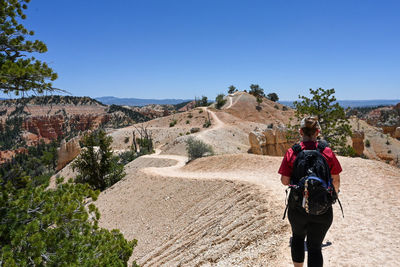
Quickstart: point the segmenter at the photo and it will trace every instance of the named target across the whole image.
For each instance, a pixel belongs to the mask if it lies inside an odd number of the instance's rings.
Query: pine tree
[[[74,162],[72,166],[79,173],[76,178],[76,182],[81,183],[87,183],[94,189],[104,190],[114,184],[125,176],[123,164],[118,163],[118,157],[114,156],[111,147],[112,137],[106,135],[103,129],[84,136],[82,140],[84,148],[82,152]]]
[[[228,87],[228,94],[233,94],[233,93],[238,91],[238,89],[234,86],[232,85]]]
[[[57,80],[57,75],[46,63],[36,59],[34,56],[27,56],[32,53],[43,53],[47,51],[47,47],[42,41],[36,40],[30,40],[30,37],[34,35],[34,31],[28,31],[20,21],[26,19],[24,12],[27,8],[27,4],[30,0],[0,0],[0,91],[7,93],[14,93],[15,95],[26,94],[29,90],[38,93],[42,93],[46,91],[54,91],[59,89],[53,88],[51,81]]]
[[[267,95],[267,99],[268,99],[274,102],[278,101],[279,99],[278,95],[275,93],[270,93]]]
[[[56,189],[47,189],[48,183],[36,187],[30,177],[19,177],[13,180],[4,180],[0,176],[0,265],[5,266],[110,266],[126,266],[137,240],[127,241],[118,230],[109,231],[98,227],[99,212],[92,202],[96,200],[99,192],[91,190],[87,184],[75,184],[71,181],[63,184],[61,178]]]
[[[332,147],[342,154],[346,154],[347,149],[346,142],[347,137],[351,136],[351,128],[344,109],[336,100],[334,95],[335,91],[334,89],[325,89],[319,88],[315,90],[309,88],[309,91],[312,96],[311,98],[299,95],[300,101],[295,101],[294,106],[296,110],[295,116],[299,122],[305,115],[317,116],[321,129],[321,133],[324,139],[328,141]],[[298,129],[299,125],[289,125],[293,129]]]

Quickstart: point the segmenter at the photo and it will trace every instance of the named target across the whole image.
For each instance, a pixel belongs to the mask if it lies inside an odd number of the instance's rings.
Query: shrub
[[[188,154],[189,160],[190,161],[205,156],[209,156],[214,154],[212,147],[209,145],[200,140],[189,137],[186,142],[186,149]]]
[[[390,143],[388,139],[387,138],[386,145],[390,145]]]
[[[186,124],[190,124],[190,121],[188,120],[186,120]]]
[[[192,118],[193,116],[190,112],[188,115],[188,118]]]
[[[390,154],[393,152],[390,150],[388,150],[387,153]]]
[[[210,120],[206,120],[204,124],[203,123],[203,128],[207,128],[211,126],[211,121]]]
[[[370,140],[368,139],[366,139],[365,144],[366,147],[370,147],[371,145]]]
[[[338,154],[344,156],[355,157],[357,156],[355,151],[353,147],[348,145],[344,147],[339,148]]]
[[[186,132],[186,135],[190,135],[190,132]]]
[[[268,99],[274,102],[278,101],[279,99],[278,95],[275,93],[270,93],[267,95],[267,99]]]
[[[224,94],[219,94],[218,96],[217,94],[216,101],[216,107],[217,109],[221,109],[222,106],[225,105],[225,104],[227,100],[225,99],[224,98]]]
[[[124,139],[124,143],[128,143],[130,138],[129,137],[125,137]]]
[[[132,161],[138,157],[137,153],[131,150],[127,151],[125,151],[119,154],[119,163],[125,165]]]
[[[233,93],[238,91],[238,89],[234,86],[232,85],[228,87],[228,94],[233,94]]]
[[[175,119],[171,122],[170,122],[169,126],[172,127],[173,127],[177,124],[177,120]]]
[[[183,133],[179,133],[179,136],[183,136]]]
[[[191,128],[190,132],[193,133],[199,132],[200,130],[200,128],[196,127],[192,128]]]
[[[279,106],[278,105],[274,105],[274,108],[279,110]]]
[[[201,108],[199,111],[199,114],[203,113],[203,110]]]
[[[282,109],[283,111],[287,111],[288,109],[288,107],[287,106],[283,106]]]

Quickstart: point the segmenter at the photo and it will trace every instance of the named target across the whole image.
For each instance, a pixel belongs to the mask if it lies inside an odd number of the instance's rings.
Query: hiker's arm
[[[336,193],[338,193],[340,186],[340,175],[338,174],[334,175],[332,175],[333,183]]]
[[[290,181],[290,177],[282,175],[281,177],[281,181],[283,185],[289,185]]]

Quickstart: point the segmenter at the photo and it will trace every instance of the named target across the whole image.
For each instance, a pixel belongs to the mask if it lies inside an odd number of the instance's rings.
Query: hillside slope
[[[164,167],[173,164],[164,154],[162,159],[156,155],[139,158],[128,166],[126,178],[101,194],[97,203],[102,215],[101,226],[109,228],[119,228],[129,238],[137,238],[140,242],[132,257],[144,266],[162,265],[167,266],[182,264],[182,266],[209,265],[221,265],[251,266],[262,264],[269,266],[287,266],[290,262],[290,250],[288,246],[290,231],[287,222],[281,220],[284,209],[284,188],[280,183],[277,171],[282,158],[242,154],[216,156],[197,160],[182,168]],[[343,219],[338,206],[334,207],[335,216],[333,225],[325,240],[324,255],[328,266],[378,266],[383,262],[388,266],[397,266],[397,259],[400,255],[396,240],[400,237],[400,227],[397,222],[400,212],[400,202],[398,195],[400,188],[400,175],[395,168],[383,163],[369,160],[338,157],[344,169],[342,176],[341,198],[345,214]]]
[[[256,127],[266,127],[264,118],[258,117],[258,111],[250,111],[254,105],[250,103],[248,117],[254,116],[251,122],[241,118],[239,105],[245,105],[247,97],[238,96],[228,101],[221,111],[206,107],[153,120],[142,124],[153,132],[158,153],[141,157],[127,165],[126,171],[127,175],[123,180],[101,193],[96,203],[102,215],[100,222],[101,227],[120,229],[128,239],[138,238],[138,245],[131,257],[144,266],[290,266],[290,250],[289,246],[290,228],[287,220],[283,221],[282,217],[285,206],[285,187],[281,185],[277,171],[280,165],[281,157],[255,155],[244,153],[248,144],[248,132]],[[400,174],[397,168],[381,162],[357,158],[338,157],[343,167],[341,192],[340,196],[346,217],[342,218],[338,205],[334,206],[334,222],[325,240],[323,248],[326,266],[397,266],[400,250],[397,241],[400,237],[400,227],[398,223],[400,211]],[[216,156],[198,159],[187,164],[185,146],[186,132],[197,127],[199,132],[189,134],[213,146],[217,152]],[[129,149],[131,137],[135,127],[129,127],[111,132],[114,139],[113,148],[120,150]],[[268,114],[276,124],[285,122],[286,117],[278,118],[293,111]],[[212,121],[210,128],[203,128],[202,124],[208,119]],[[272,106],[273,111],[278,110]]]

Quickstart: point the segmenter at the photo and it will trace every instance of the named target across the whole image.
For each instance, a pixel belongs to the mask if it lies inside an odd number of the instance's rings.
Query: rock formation
[[[40,116],[32,116],[23,121],[22,128],[27,131],[35,134],[43,138],[46,138],[52,140],[57,139],[58,137],[63,135],[68,127],[73,127],[77,131],[85,131],[97,127],[101,124],[108,122],[111,118],[111,114],[100,114],[94,115],[80,114],[67,117],[62,115]]]
[[[395,131],[394,137],[398,139],[399,141],[400,139],[400,127],[397,127]]]
[[[188,111],[194,109],[196,105],[196,101],[192,101],[190,102],[183,107],[178,110],[180,112]]]
[[[249,141],[251,148],[250,147],[250,152],[254,154],[263,155],[263,148],[266,147],[266,138],[263,132],[258,128],[257,127],[254,131],[250,132],[249,137]]]
[[[352,140],[352,146],[357,156],[361,156],[363,154],[364,148],[364,132],[362,131],[354,131],[351,138]]]
[[[25,148],[21,148],[23,147],[13,150],[6,150],[0,151],[0,164],[7,162],[7,161],[12,159],[16,154],[20,154],[24,153],[25,154],[29,151]]]
[[[62,141],[59,149],[58,150],[58,159],[57,166],[56,170],[58,171],[62,169],[63,168],[77,156],[78,156],[81,150],[79,143],[80,137],[76,137],[67,142],[64,140]]]
[[[283,156],[287,149],[292,145],[287,141],[286,134],[287,134],[286,130],[280,129],[270,129],[262,130],[257,128],[249,134],[250,152],[254,154],[265,155],[279,156]]]

